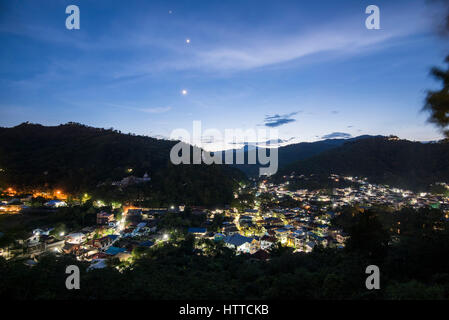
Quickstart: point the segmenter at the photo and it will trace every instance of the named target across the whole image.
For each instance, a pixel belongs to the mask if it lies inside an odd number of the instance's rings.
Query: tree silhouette
[[[430,122],[437,125],[443,132],[448,139],[449,137],[449,66],[447,70],[443,70],[435,67],[431,71],[431,75],[437,79],[443,81],[443,88],[438,91],[428,91],[426,99],[426,103],[423,109],[430,112],[430,116],[428,120]],[[449,64],[449,56],[446,56],[445,62]]]

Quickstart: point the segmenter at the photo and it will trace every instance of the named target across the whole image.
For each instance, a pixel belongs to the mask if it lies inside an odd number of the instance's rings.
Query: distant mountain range
[[[327,174],[332,173],[368,177],[372,182],[419,190],[424,190],[431,184],[437,182],[449,182],[449,143],[443,141],[439,142],[414,142],[393,137],[363,135],[354,138],[344,139],[328,139],[315,142],[307,142],[292,144],[278,148],[278,154],[279,168],[275,178],[295,172],[299,174]],[[233,166],[241,170],[251,177],[258,177],[260,164],[253,165],[243,164],[234,164]],[[254,150],[258,147],[249,145],[237,150],[233,153],[244,153],[247,160],[248,150]]]
[[[0,186],[37,187],[60,188],[73,192],[82,192],[94,189],[100,184],[108,185],[129,176],[141,177],[147,172],[151,178],[152,192],[160,198],[171,199],[199,204],[204,203],[211,204],[229,202],[233,197],[233,191],[240,182],[246,180],[245,174],[250,177],[258,177],[260,165],[239,164],[227,165],[172,165],[169,158],[171,148],[178,141],[173,141],[121,133],[112,129],[99,129],[73,123],[50,127],[34,124],[25,123],[12,128],[0,128]],[[367,135],[348,139],[330,139],[314,142],[304,142],[278,147],[279,169],[274,179],[293,172],[300,173],[333,173],[367,177],[373,182],[383,183],[406,188],[424,188],[435,182],[449,182],[449,143],[427,143],[415,142],[389,137]],[[247,164],[248,151],[258,146],[247,145],[243,148],[233,150],[234,156],[239,153],[243,153]]]
[[[431,184],[437,182],[449,182],[449,142],[429,143],[414,142],[378,136],[380,137],[365,137],[343,142],[338,147],[330,148],[312,156],[302,158],[282,167],[277,173],[277,177],[294,172],[300,174],[325,174],[334,173],[355,176],[367,177],[372,183],[381,183],[399,187],[420,190],[426,189]]]
[[[339,147],[345,143],[373,137],[368,135],[363,135],[354,138],[346,139],[328,139],[315,142],[304,142],[283,146],[278,148],[278,152],[279,170],[290,164],[296,161],[305,159],[319,154],[327,150]],[[260,164],[253,165],[245,164],[234,164],[233,166],[239,169],[249,176],[251,177],[255,177],[259,175]],[[250,150],[256,150],[261,149],[262,153],[267,151],[262,148],[260,148],[252,144],[249,144],[241,148],[234,150],[234,154],[244,153],[245,160],[248,158],[247,153]]]

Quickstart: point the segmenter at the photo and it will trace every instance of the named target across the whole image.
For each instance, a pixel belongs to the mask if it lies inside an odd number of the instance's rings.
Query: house
[[[296,239],[300,239],[302,240],[306,238],[306,234],[305,229],[301,228],[293,231],[292,231],[291,235]],[[296,245],[295,246],[296,248]]]
[[[307,243],[306,241],[305,248],[305,252],[311,252],[316,245],[313,241],[308,241]]]
[[[203,215],[207,216],[207,211],[201,210],[192,210],[192,214],[195,215],[199,216]]]
[[[283,224],[281,219],[274,217],[266,217],[265,219],[264,217],[264,221],[267,225],[278,226],[282,226]]]
[[[47,202],[44,205],[48,207],[55,208],[62,207],[66,207],[67,205],[68,204],[64,201],[60,200],[51,200]]]
[[[33,267],[38,264],[37,263],[35,260],[31,259],[27,260],[24,263],[24,265],[29,267]]]
[[[107,255],[114,256],[120,253],[126,252],[126,250],[127,249],[118,247],[110,246],[105,252]]]
[[[78,244],[73,244],[67,243],[62,247],[62,251],[66,254],[70,254],[78,252],[80,249],[80,245]]]
[[[89,239],[93,238],[96,232],[96,227],[86,227],[82,229],[81,228],[81,232],[85,234],[86,238],[90,238]]]
[[[94,261],[93,259],[91,264],[87,269],[87,271],[89,271],[93,269],[102,269],[107,267],[106,260],[107,259],[95,259]]]
[[[79,244],[85,242],[87,239],[84,233],[80,233],[80,232],[78,233],[74,233],[70,234],[65,237],[66,243],[73,244]]]
[[[122,231],[121,232],[122,237],[132,237],[134,236],[134,232],[135,228],[127,228]]]
[[[168,209],[166,208],[151,208],[147,210],[146,210],[145,214],[149,217],[156,218],[167,213]]]
[[[227,235],[231,235],[238,234],[239,230],[238,229],[235,225],[236,224],[226,224],[223,228],[223,233]]]
[[[109,235],[99,239],[94,239],[92,245],[97,248],[102,249],[104,249],[112,245],[118,238],[118,236],[116,235]]]
[[[241,215],[239,219],[239,224],[252,224],[253,218],[252,216],[246,215]]]
[[[126,215],[128,217],[138,216],[140,217],[142,215],[143,211],[142,209],[128,209]]]
[[[141,222],[143,217],[142,213],[142,209],[129,209],[126,214],[126,220],[132,223],[137,224]]]
[[[115,186],[124,187],[135,184],[145,183],[151,181],[151,179],[148,174],[149,173],[145,173],[142,178],[137,177],[133,176],[129,176],[124,178],[120,181],[115,181],[111,183],[111,184]]]
[[[319,232],[321,236],[325,237],[328,236],[329,232],[329,226],[325,224],[321,224],[316,227],[316,228],[318,232]]]
[[[328,243],[327,239],[322,237],[315,234],[313,234],[309,237],[317,244],[319,244],[325,247],[326,247]]]
[[[281,243],[285,243],[287,242],[287,238],[289,234],[289,230],[284,228],[279,228],[274,230],[277,238],[280,239]]]
[[[268,250],[277,242],[276,238],[271,236],[265,235],[261,238],[260,242],[260,246],[261,250]]]
[[[346,242],[349,237],[346,233],[342,232],[338,233],[337,233],[335,237],[336,241],[340,244],[342,244]]]
[[[258,211],[257,209],[246,209],[245,212],[245,214],[254,215],[255,215],[259,212]]]
[[[221,233],[216,233],[214,236],[214,241],[223,241],[223,240],[225,237],[225,235]]]
[[[37,234],[33,233],[26,238],[24,242],[27,246],[34,246],[38,244],[40,240],[40,235],[36,233]]]
[[[114,256],[116,257],[114,258],[117,258],[121,261],[119,262],[128,261],[132,259],[132,255],[128,252],[120,252]]]
[[[304,245],[305,239],[305,237],[300,235],[294,235],[294,241],[293,246],[297,249],[302,249]]]
[[[92,247],[88,247],[86,250],[86,252],[83,256],[84,260],[90,261],[93,260],[94,255],[95,255],[99,253],[98,249]]]
[[[6,205],[1,205],[0,208],[0,212],[4,212],[8,214],[19,213],[22,209],[27,207],[21,204],[8,204]]]
[[[153,246],[154,244],[155,243],[149,240],[146,241],[141,242],[137,245],[140,247],[143,247],[148,248]]]
[[[243,236],[239,234],[232,234],[234,235],[226,236],[223,240],[226,246],[230,248],[234,249],[239,252],[248,253],[250,253],[251,249],[251,243],[252,243],[254,239],[252,238]]]
[[[295,247],[295,244],[296,240],[295,242],[296,237],[292,234],[288,234],[290,235],[287,235],[286,245],[290,247]]]
[[[254,237],[250,244],[250,254],[252,254],[258,251],[259,249],[260,251],[260,241],[258,237],[255,238]]]
[[[47,237],[54,228],[50,228],[45,230],[38,228],[33,230],[33,234],[42,235],[47,235]]]
[[[100,212],[101,213],[97,213],[97,224],[100,225],[109,225],[109,223],[113,222],[114,218],[114,216],[112,213]]]
[[[108,259],[109,257],[106,253],[102,252],[99,252],[95,253],[89,257],[91,261],[93,261],[101,259]]]
[[[206,235],[206,231],[207,232],[206,228],[196,228],[192,227],[188,229],[188,233],[191,233],[195,235],[196,236],[202,236]]]
[[[62,240],[60,240],[60,241],[55,238],[51,236],[41,236],[41,240],[44,244],[44,248],[48,251],[49,250],[59,252],[64,245],[66,243]]]

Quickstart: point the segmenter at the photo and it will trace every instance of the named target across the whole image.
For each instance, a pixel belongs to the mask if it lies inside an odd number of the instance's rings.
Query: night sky
[[[438,88],[439,84],[429,76],[429,69],[434,65],[441,66],[449,48],[449,40],[439,37],[436,31],[443,12],[436,1],[337,1],[333,0],[305,1],[226,0],[152,1],[70,1],[0,0],[0,126],[14,126],[26,121],[48,125],[56,125],[70,121],[144,135],[168,137],[174,128],[192,129],[192,120],[201,120],[204,128],[278,128],[282,139],[293,141],[313,141],[328,137],[347,137],[365,134],[395,134],[402,138],[425,141],[442,138],[436,128],[426,122],[427,114],[420,112],[427,90]],[[365,25],[365,9],[370,3],[380,7],[380,30],[366,30]],[[72,4],[80,7],[80,30],[67,30],[65,7]]]

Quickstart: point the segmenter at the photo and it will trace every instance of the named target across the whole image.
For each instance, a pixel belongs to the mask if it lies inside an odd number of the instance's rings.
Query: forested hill
[[[371,137],[373,136],[364,135],[348,139],[329,139],[313,142],[304,142],[283,146],[278,148],[278,166],[280,170],[293,162],[309,158],[322,152],[338,147],[349,141],[354,141]],[[259,169],[261,166],[259,163],[255,165],[245,164],[234,164],[233,166],[239,169],[249,176],[256,177],[259,175]],[[245,153],[245,159],[248,159],[248,146],[241,149],[235,150],[234,153]],[[264,149],[263,154],[267,153]]]
[[[224,165],[209,166],[201,165],[172,165],[169,158],[171,148],[177,142],[121,133],[112,129],[99,129],[73,123],[50,127],[34,124],[25,123],[12,128],[0,128],[0,169],[0,184],[21,187],[40,187],[44,186],[62,188],[70,192],[79,192],[95,188],[99,183],[116,181],[131,175],[141,177],[147,172],[152,179],[152,183],[157,185],[168,193],[189,194],[193,197],[202,190],[207,190],[207,196],[218,199],[232,196],[232,189],[237,180],[245,178],[238,170]]]
[[[437,182],[449,182],[449,142],[429,143],[413,142],[405,140],[396,140],[385,137],[372,137],[348,142],[339,147],[331,149],[310,158],[292,163],[278,172],[277,177],[293,172],[304,173],[326,174],[331,173],[368,177],[371,182],[387,184],[394,186],[419,190],[425,189],[430,184]]]

